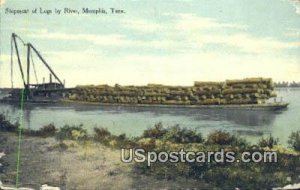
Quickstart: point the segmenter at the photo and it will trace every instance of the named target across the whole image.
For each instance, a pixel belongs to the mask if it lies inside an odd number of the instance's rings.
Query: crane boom
[[[31,49],[34,52],[47,68],[50,72],[60,84],[63,88],[64,86],[64,84],[62,82],[54,72],[52,69],[39,52],[31,43],[25,43],[17,34],[13,33],[11,38],[12,38],[11,42],[12,44],[12,48],[14,45],[16,52],[18,63],[24,87],[28,92],[29,94],[30,80],[30,56],[32,59],[31,51],[32,53]],[[23,70],[19,52],[17,41],[18,38],[22,43],[25,46],[27,46],[27,79],[25,80],[24,72]],[[11,50],[12,51],[11,54],[13,54],[13,48]],[[12,67],[13,63],[11,66]],[[12,60],[12,57],[11,58]]]
[[[21,62],[18,48],[16,40],[17,36],[18,37],[14,32],[12,35],[12,39],[14,44],[17,56],[18,63],[20,70],[24,86],[26,89],[26,84],[24,76],[24,72],[23,71]]]
[[[32,44],[28,43],[28,45],[37,55],[40,59],[45,65],[48,69],[53,75],[60,84],[63,85],[63,83],[61,81],[51,68],[41,55],[37,50]]]

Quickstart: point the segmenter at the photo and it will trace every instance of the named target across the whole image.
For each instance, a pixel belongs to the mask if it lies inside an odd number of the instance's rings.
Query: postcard
[[[162,189],[300,189],[300,98],[300,0],[168,0],[164,1],[130,0],[97,1],[91,0],[0,0],[0,47],[0,189],[53,190]]]

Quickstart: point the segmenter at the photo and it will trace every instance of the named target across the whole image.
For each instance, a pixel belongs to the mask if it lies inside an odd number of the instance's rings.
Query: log
[[[133,91],[119,91],[118,94],[122,96],[136,96],[137,94],[137,92]],[[109,93],[112,94],[113,96],[113,93]]]
[[[150,92],[146,92],[142,95],[147,96],[151,96],[156,97],[161,96],[165,96],[168,94],[166,93],[160,93]]]
[[[246,88],[246,85],[244,84],[236,84],[229,86],[233,89],[242,89]]]
[[[226,80],[226,83],[222,82],[205,82],[195,81],[194,86],[167,86],[159,84],[149,84],[146,86],[122,86],[117,84],[113,87],[105,84],[96,86],[92,85],[84,85],[78,86],[67,96],[70,100],[91,101],[96,101],[106,103],[129,103],[133,104],[145,102],[145,103],[158,104],[168,102],[171,104],[187,104],[185,102],[192,102],[198,104],[202,102],[205,104],[215,104],[238,103],[243,103],[244,98],[247,103],[257,102],[259,100],[265,100],[271,97],[275,97],[277,95],[273,92],[274,86],[272,79],[264,78],[247,78],[240,80]]]
[[[207,96],[203,95],[199,98],[201,98],[203,100],[207,99]]]
[[[225,95],[228,94],[238,94],[253,93],[260,93],[263,91],[260,89],[254,89],[249,88],[245,89],[226,89],[221,92]]]
[[[221,90],[214,90],[206,91],[202,90],[204,91],[196,91],[195,94],[200,96],[201,95],[207,95],[205,96],[212,95],[221,94]]]
[[[254,100],[250,98],[245,98],[241,99],[236,99],[230,100],[226,100],[226,104],[252,104],[256,103],[256,100]]]
[[[198,87],[209,86],[219,86],[220,87],[224,85],[224,82],[220,82],[206,81],[195,81],[194,84],[194,86]]]
[[[190,94],[187,92],[181,91],[177,90],[179,91],[172,91],[168,94],[176,96],[177,95],[183,96],[187,96]]]
[[[216,105],[220,104],[220,99],[218,98],[214,98],[216,99],[206,99],[201,101],[200,104],[205,105]]]

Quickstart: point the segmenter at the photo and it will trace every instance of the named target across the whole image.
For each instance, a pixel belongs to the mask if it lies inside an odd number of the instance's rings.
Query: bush
[[[136,143],[128,139],[124,133],[119,135],[114,135],[109,132],[106,128],[94,128],[94,140],[99,142],[112,148],[116,148],[135,147]]]
[[[49,137],[54,136],[57,130],[55,126],[53,126],[55,125],[51,123],[51,124],[46,125],[41,128],[40,129],[36,131],[37,136],[43,137],[46,138],[44,137]]]
[[[94,134],[94,139],[99,142],[103,143],[107,143],[110,139],[112,135],[111,134],[106,128],[94,128],[95,136]]]
[[[269,137],[265,139],[263,136],[258,143],[259,146],[262,147],[266,147],[273,148],[274,145],[278,145],[279,140],[277,137],[276,139],[270,135]]]
[[[37,130],[27,129],[23,129],[23,133],[26,135],[32,136],[43,137],[43,138],[55,136],[57,130],[53,124],[48,124]]]
[[[172,142],[173,143],[184,143],[182,144],[189,143],[201,143],[204,141],[201,133],[197,133],[196,130],[193,130],[185,128],[180,128],[179,125],[175,125],[175,126],[168,128],[166,133],[163,136],[163,140]]]
[[[218,187],[222,187],[222,189],[233,189],[237,187],[241,189],[273,189],[270,187],[276,187],[281,186],[287,182],[286,179],[289,174],[279,175],[275,172],[269,173],[262,173],[258,171],[261,166],[252,163],[251,167],[245,168],[241,168],[232,166],[220,167],[215,167],[207,171],[204,175],[204,180],[209,183],[215,183]]]
[[[289,137],[288,144],[293,148],[295,149],[293,150],[300,151],[300,131],[295,131],[297,132],[292,132],[292,133]]]
[[[209,144],[227,145],[238,146],[244,147],[248,145],[248,143],[243,139],[239,138],[234,135],[231,134],[227,132],[221,131],[218,131],[211,133],[208,135],[206,143]]]
[[[146,130],[144,130],[142,137],[143,138],[154,138],[158,139],[163,137],[166,134],[167,130],[163,128],[163,126],[161,122],[156,124],[155,125],[153,128],[150,128]]]
[[[126,134],[124,133],[123,133],[118,136],[117,137],[118,140],[123,141],[127,140]]]
[[[82,124],[78,126],[74,125],[70,126],[71,125],[66,125],[62,127],[56,135],[57,139],[62,140],[66,139],[77,140],[85,140],[87,137],[87,131],[81,127],[83,126]]]
[[[13,132],[17,132],[19,125],[19,123],[15,122],[17,123],[13,124],[8,120],[6,118],[4,115],[5,114],[0,114],[0,130],[2,131]]]

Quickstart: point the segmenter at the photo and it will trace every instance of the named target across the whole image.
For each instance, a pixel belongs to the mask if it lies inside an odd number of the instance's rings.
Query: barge
[[[272,79],[259,77],[255,78],[248,78],[236,80],[227,80],[219,82],[195,81],[193,86],[171,86],[159,84],[150,84],[142,86],[122,86],[118,84],[113,86],[105,85],[91,85],[77,86],[74,88],[65,88],[65,80],[63,83],[35,47],[29,43],[25,43],[20,37],[13,33],[11,42],[16,54],[19,68],[24,87],[20,89],[13,88],[13,79],[12,82],[12,88],[7,96],[0,100],[2,102],[15,103],[19,103],[23,96],[23,102],[33,104],[70,104],[79,103],[104,105],[158,107],[181,107],[207,109],[237,109],[260,110],[278,110],[287,108],[288,103],[274,101],[270,103],[271,98],[277,98],[274,89],[274,85]],[[32,54],[35,53],[37,58],[45,65],[49,72],[49,82],[45,83],[45,78],[43,78],[43,83],[38,83],[38,79]],[[19,53],[17,40],[27,47],[27,57],[26,70],[23,70],[23,65]],[[32,83],[30,75],[32,67],[36,78],[36,83]],[[11,67],[13,67],[13,57],[11,60]]]

